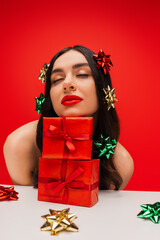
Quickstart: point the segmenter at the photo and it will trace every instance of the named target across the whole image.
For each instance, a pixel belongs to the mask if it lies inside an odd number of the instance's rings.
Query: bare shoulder
[[[115,167],[119,173],[123,180],[123,182],[120,188],[121,189],[122,189],[126,186],[130,179],[133,173],[134,169],[134,163],[132,158],[128,151],[118,142],[116,147],[115,149],[115,153],[113,157],[113,162],[115,166]]]
[[[37,120],[28,123],[20,127],[14,131],[7,137],[4,147],[8,146],[9,147],[13,147],[13,146],[18,148],[18,146],[21,147],[21,142],[22,144],[24,140],[28,142],[26,142],[27,145],[25,146],[31,145],[31,146],[35,145],[36,141],[36,133],[38,121]]]
[[[8,136],[5,142],[3,150],[7,168],[13,183],[23,185],[32,185],[32,173],[36,167],[38,162],[38,159],[40,155],[40,152],[37,146],[36,141],[36,136],[38,120],[37,120],[26,124],[17,129]]]

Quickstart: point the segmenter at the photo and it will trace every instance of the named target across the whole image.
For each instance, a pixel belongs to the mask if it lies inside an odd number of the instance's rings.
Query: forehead
[[[58,68],[63,68],[67,67],[66,68],[74,65],[78,63],[88,63],[86,59],[83,54],[79,52],[74,50],[71,50],[61,55],[55,62],[53,66],[53,69]]]

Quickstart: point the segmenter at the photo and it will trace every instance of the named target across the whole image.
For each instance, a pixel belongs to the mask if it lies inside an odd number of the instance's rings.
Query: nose
[[[76,91],[77,87],[76,84],[75,84],[72,82],[67,82],[69,83],[65,82],[63,85],[64,92],[75,91]]]

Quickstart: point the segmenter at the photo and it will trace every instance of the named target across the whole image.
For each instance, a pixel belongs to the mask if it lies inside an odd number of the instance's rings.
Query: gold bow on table
[[[45,215],[41,216],[47,221],[41,226],[41,230],[44,231],[51,231],[51,235],[57,235],[62,231],[64,230],[69,231],[76,232],[78,231],[78,227],[72,222],[77,218],[75,214],[73,214],[69,213],[70,209],[71,208],[68,208],[61,211],[57,211],[55,210],[49,209],[50,214]]]

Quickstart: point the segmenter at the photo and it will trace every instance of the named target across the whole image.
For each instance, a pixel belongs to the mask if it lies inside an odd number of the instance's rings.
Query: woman
[[[41,155],[42,149],[42,132],[43,128],[42,123],[42,118],[45,116],[49,117],[68,116],[92,116],[94,120],[94,128],[93,139],[95,143],[98,140],[102,134],[105,138],[109,137],[118,141],[119,135],[119,122],[116,111],[113,103],[104,103],[105,93],[105,89],[109,88],[112,89],[111,79],[108,71],[111,64],[110,59],[109,62],[108,69],[104,67],[103,68],[98,66],[98,61],[91,50],[82,46],[75,46],[66,48],[57,53],[51,61],[46,76],[45,98],[40,119],[29,123],[21,127],[9,135],[4,145],[4,155],[9,173],[14,184],[27,185],[32,185],[37,186],[38,178],[38,160]],[[132,158],[125,148],[118,142],[115,148],[115,153],[110,155],[108,160],[103,154],[100,158],[100,189],[123,189],[131,178],[134,168]],[[93,151],[92,158],[99,158],[99,156],[96,151]]]

